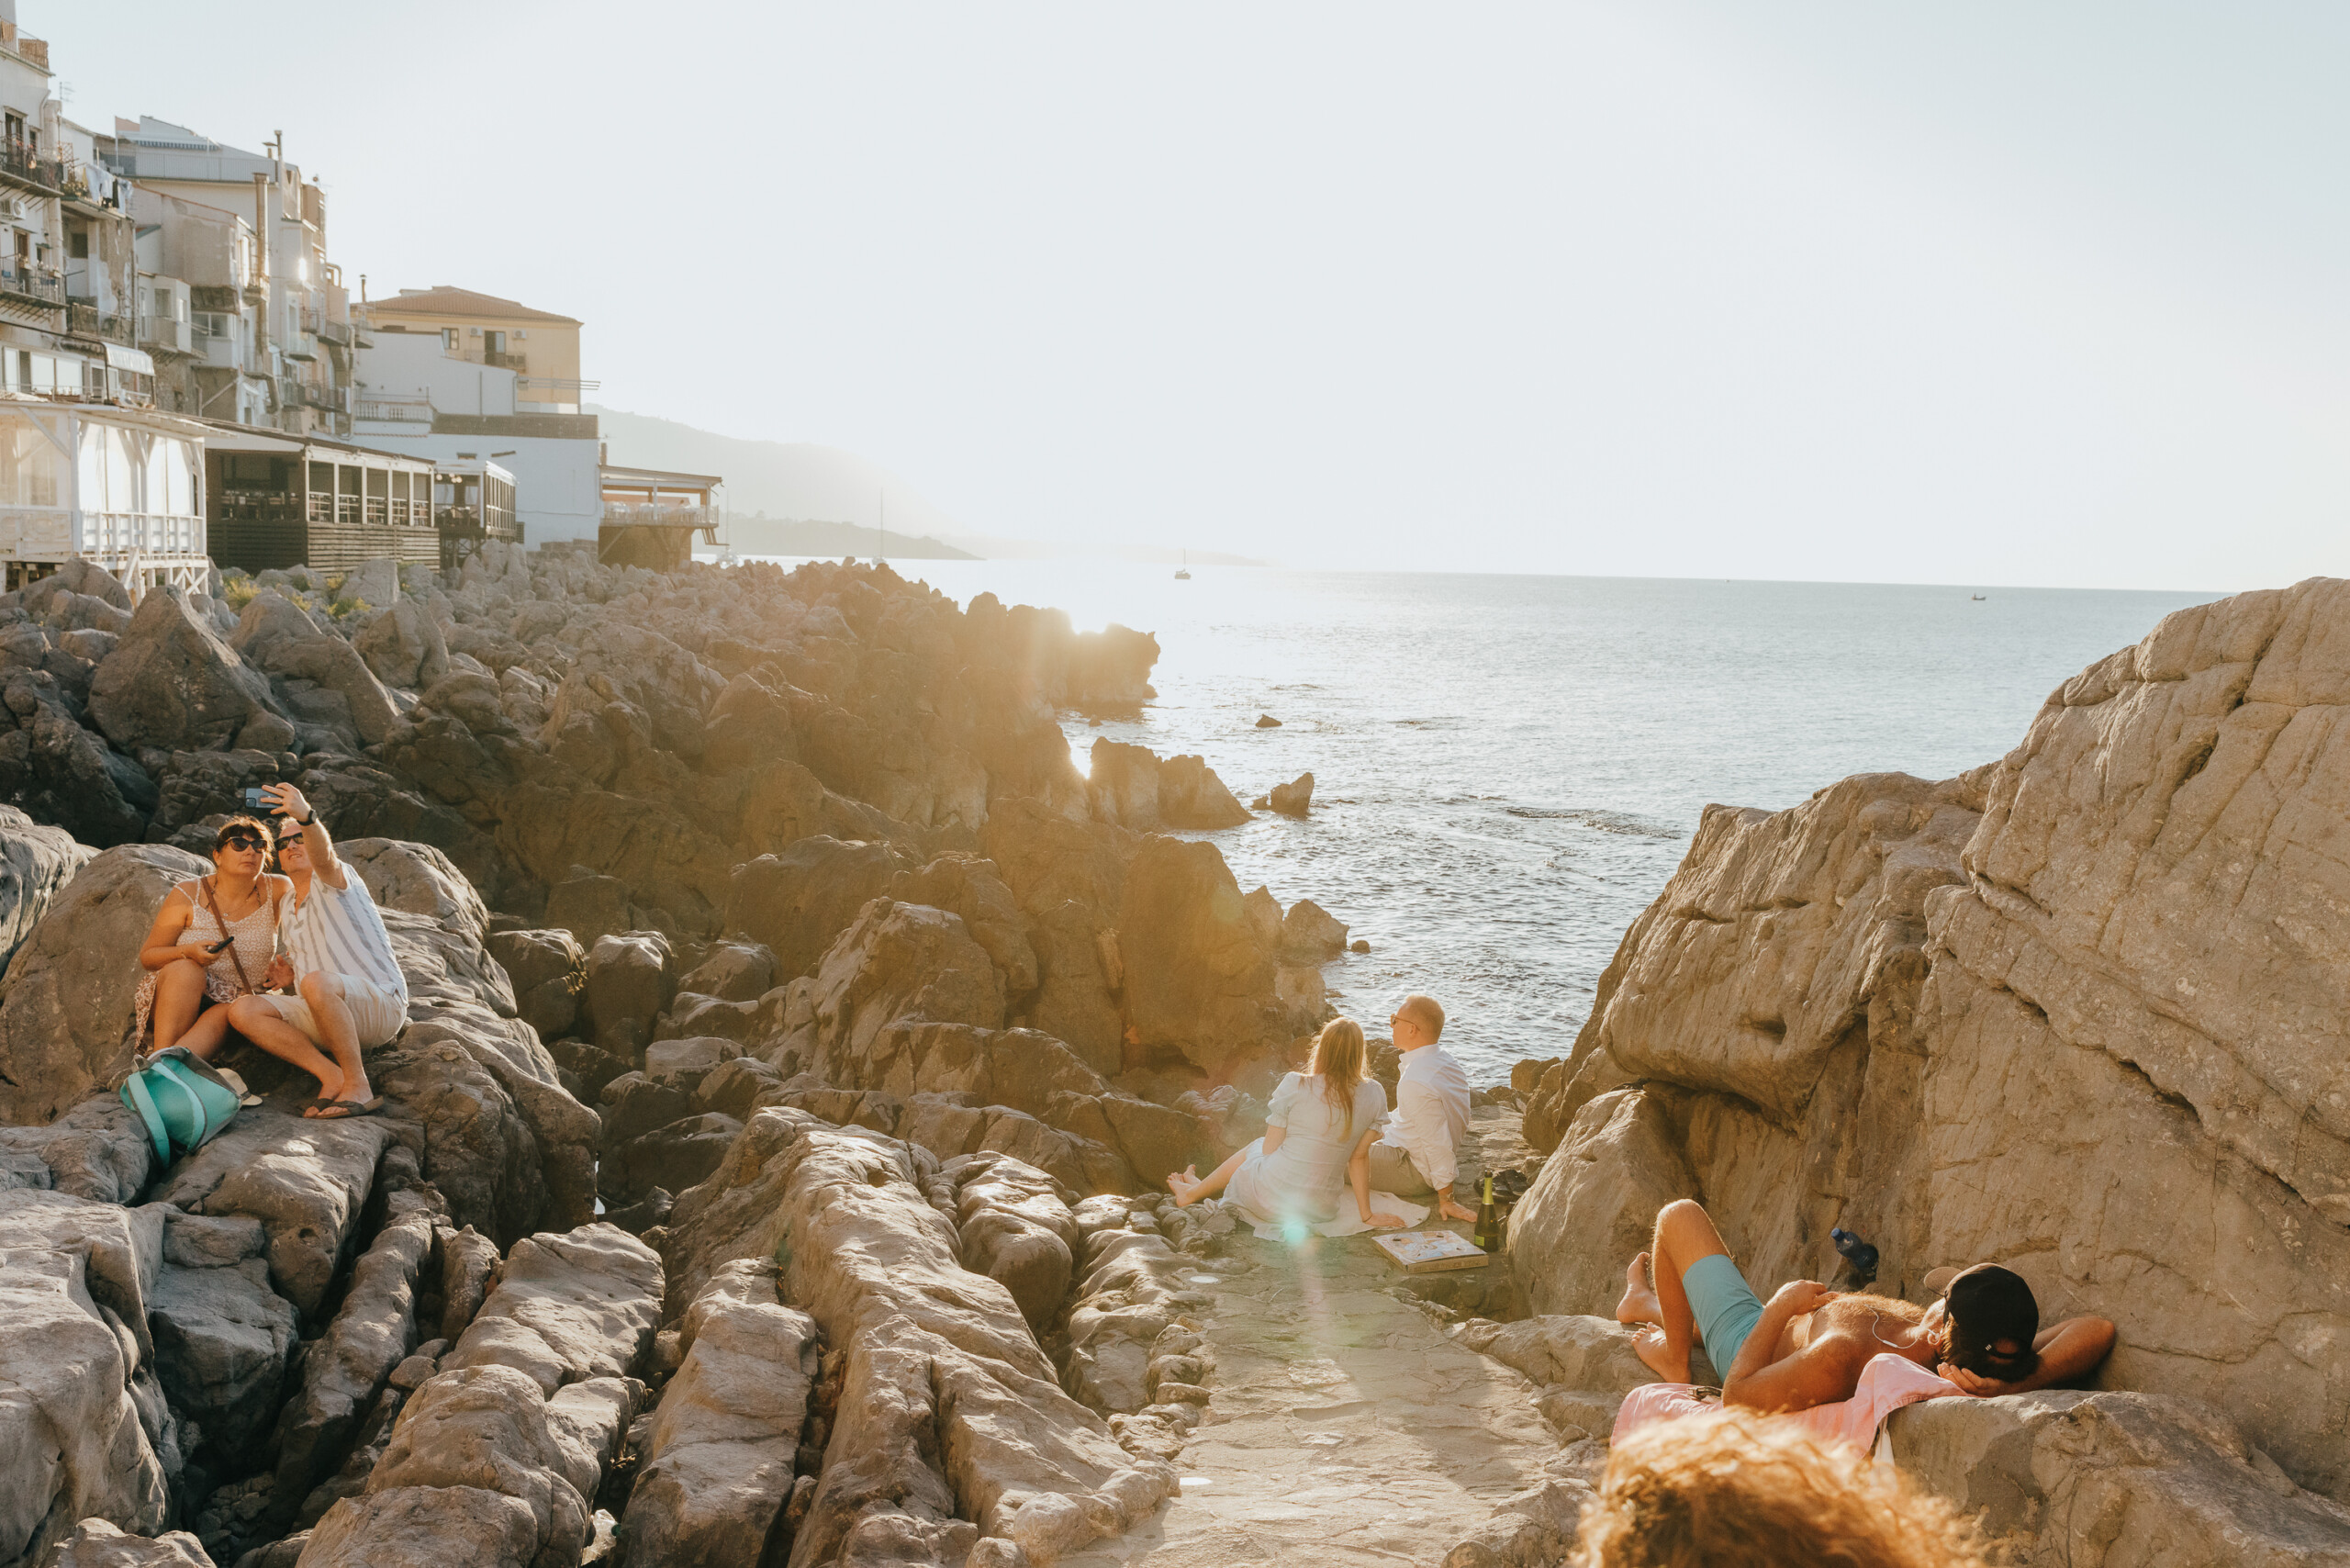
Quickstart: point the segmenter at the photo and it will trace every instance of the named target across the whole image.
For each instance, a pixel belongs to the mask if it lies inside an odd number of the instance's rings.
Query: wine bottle
[[[1493,1178],[1489,1175],[1483,1178],[1481,1188],[1481,1204],[1472,1238],[1472,1243],[1486,1253],[1497,1253],[1502,1248],[1502,1230],[1493,1194]]]

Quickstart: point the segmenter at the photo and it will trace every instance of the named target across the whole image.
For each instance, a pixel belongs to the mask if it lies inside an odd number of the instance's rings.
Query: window
[[[459,344],[457,328],[444,328],[440,330],[444,352],[453,353],[457,351]]]
[[[504,353],[506,347],[506,333],[500,330],[490,330],[485,334],[485,347],[489,353]]]
[[[23,415],[0,412],[0,506],[56,507],[61,464],[56,448],[32,420]]]
[[[86,230],[76,230],[70,235],[70,254],[73,259],[87,260],[90,255],[90,235]]]

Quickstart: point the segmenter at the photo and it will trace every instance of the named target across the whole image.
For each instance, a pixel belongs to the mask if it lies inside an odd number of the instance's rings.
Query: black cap
[[[2010,1383],[2029,1375],[2039,1364],[2032,1344],[2040,1324],[2037,1302],[2029,1285],[2020,1275],[1999,1265],[1985,1263],[1966,1269],[1954,1278],[1945,1293],[1949,1322],[1949,1361],[1975,1374]]]

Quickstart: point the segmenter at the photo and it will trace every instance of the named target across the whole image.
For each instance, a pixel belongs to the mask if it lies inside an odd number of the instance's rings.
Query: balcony
[[[433,410],[428,399],[417,398],[364,398],[356,403],[355,417],[360,420],[410,423],[430,426],[433,419]]]
[[[74,335],[100,338],[128,346],[132,342],[132,322],[125,317],[102,313],[94,302],[67,297],[67,330]]]
[[[607,500],[602,503],[601,521],[608,526],[653,526],[680,528],[712,528],[720,522],[718,509],[697,505],[632,502]]]
[[[55,272],[16,263],[0,265],[0,297],[57,310],[66,308],[65,283],[62,275]]]
[[[139,318],[138,346],[150,351],[175,354],[189,354],[194,352],[191,323],[168,316],[147,315]]]
[[[40,154],[34,144],[23,139],[10,138],[0,140],[0,172],[50,194],[62,194],[66,186],[69,166],[66,160]]]
[[[308,332],[297,332],[280,343],[281,353],[289,360],[310,362],[317,358],[317,342]]]
[[[527,370],[527,356],[520,353],[487,352],[483,354],[483,363],[491,367],[506,368],[519,372]]]
[[[349,347],[352,340],[352,330],[350,323],[327,320],[319,323],[313,330],[320,340],[339,346]]]

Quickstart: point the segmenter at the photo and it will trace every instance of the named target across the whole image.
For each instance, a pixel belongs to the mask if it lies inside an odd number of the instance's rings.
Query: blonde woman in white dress
[[[1324,1026],[1305,1071],[1286,1074],[1271,1095],[1266,1136],[1236,1153],[1203,1180],[1192,1167],[1167,1179],[1180,1206],[1220,1194],[1257,1223],[1321,1225],[1336,1219],[1341,1196],[1349,1186],[1361,1225],[1376,1228],[1399,1227],[1405,1222],[1400,1215],[1374,1210],[1371,1200],[1369,1148],[1389,1117],[1383,1089],[1365,1073],[1365,1037],[1360,1024],[1342,1017]]]

